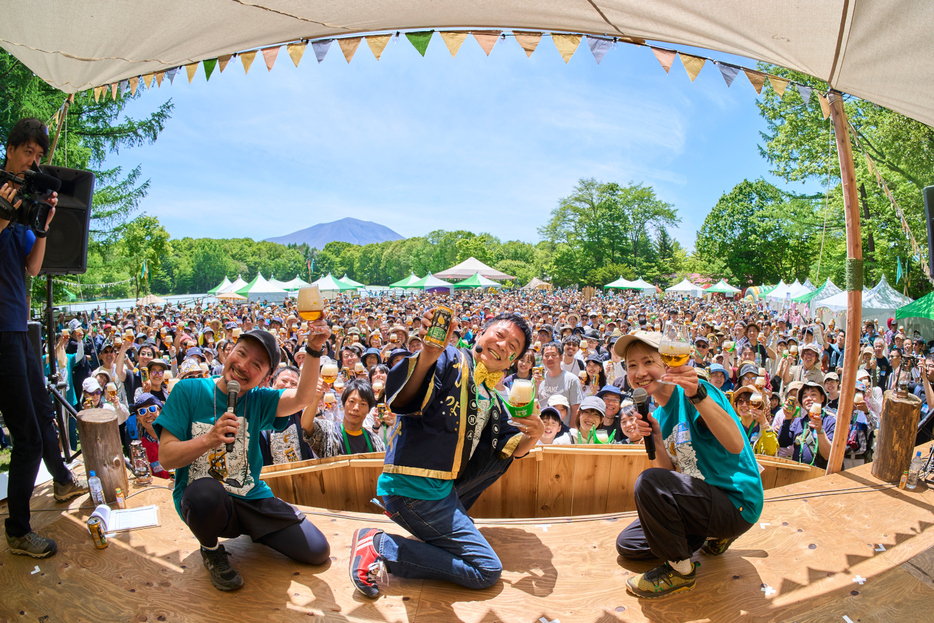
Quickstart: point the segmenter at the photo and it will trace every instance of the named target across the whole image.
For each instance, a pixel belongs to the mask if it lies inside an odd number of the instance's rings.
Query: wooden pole
[[[846,114],[842,94],[834,89],[828,93],[830,113],[836,140],[843,192],[847,247],[846,274],[847,310],[843,368],[837,422],[826,473],[831,474],[841,470],[849,431],[850,415],[853,411],[856,376],[858,366],[863,279],[862,248],[858,189]]]
[[[873,458],[871,470],[873,475],[881,480],[895,483],[899,482],[904,470],[908,469],[914,452],[922,401],[916,396],[902,392],[889,390],[885,394],[880,428],[877,433],[876,451]]]
[[[52,143],[49,152],[47,160],[47,164],[51,165],[53,156],[54,156],[62,129],[65,124],[68,111],[69,108],[74,99],[74,94],[70,94],[64,104],[62,114]]]
[[[83,410],[77,414],[77,423],[87,475],[93,470],[101,480],[106,503],[111,503],[116,500],[115,489],[119,487],[126,497],[128,490],[128,483],[116,411],[98,408]]]

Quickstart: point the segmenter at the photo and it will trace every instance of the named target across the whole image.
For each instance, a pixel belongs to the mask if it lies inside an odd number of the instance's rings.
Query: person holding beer
[[[743,432],[751,445],[755,454],[771,456],[776,456],[779,447],[777,435],[770,425],[768,419],[770,400],[764,393],[771,393],[754,386],[744,385],[734,392],[731,401],[735,411],[740,417]]]

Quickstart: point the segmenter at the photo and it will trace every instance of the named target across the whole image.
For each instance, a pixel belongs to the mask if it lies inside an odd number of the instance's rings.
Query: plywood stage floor
[[[376,601],[368,600],[354,593],[347,574],[350,539],[355,528],[370,525],[401,531],[385,517],[307,508],[308,517],[328,536],[333,551],[329,566],[303,566],[245,537],[226,542],[246,585],[236,593],[221,593],[211,586],[195,540],[174,511],[168,489],[138,490],[127,505],[159,504],[162,526],[112,537],[108,550],[95,549],[86,531],[87,495],[56,507],[48,484],[36,489],[34,528],[58,541],[59,553],[45,561],[10,555],[0,541],[0,621],[56,622],[167,621],[240,623],[258,621],[469,623],[608,623],[626,621],[862,621],[929,621],[934,600],[934,492],[921,483],[916,491],[903,491],[872,478],[868,465],[843,473],[768,491],[761,521],[718,559],[699,555],[698,585],[693,592],[641,602],[624,591],[626,577],[649,567],[620,560],[614,550],[615,538],[635,514],[631,513],[573,519],[476,520],[505,565],[501,582],[486,591],[468,591],[443,582],[393,580]]]

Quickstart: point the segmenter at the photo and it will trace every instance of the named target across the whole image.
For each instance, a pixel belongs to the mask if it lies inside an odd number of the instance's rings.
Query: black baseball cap
[[[260,329],[254,329],[240,335],[240,339],[249,338],[258,342],[261,347],[266,351],[270,362],[270,374],[278,367],[280,358],[280,350],[275,337],[267,331]]]

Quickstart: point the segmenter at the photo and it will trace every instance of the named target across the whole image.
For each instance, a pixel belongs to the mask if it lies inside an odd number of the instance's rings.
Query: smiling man
[[[440,579],[478,590],[496,584],[503,569],[498,557],[467,514],[474,501],[507,470],[513,458],[525,456],[545,432],[540,418],[536,415],[512,421],[495,387],[505,371],[529,348],[532,330],[520,315],[505,312],[488,321],[471,350],[447,346],[444,350],[427,342],[419,353],[400,362],[391,370],[386,384],[387,404],[397,416],[388,444],[383,472],[378,481],[377,492],[382,498],[388,515],[416,538],[407,538],[368,528],[355,531],[351,552],[350,573],[355,587],[367,597],[376,597],[379,591],[376,580],[384,569],[390,574],[409,579]],[[422,318],[422,335],[431,323],[431,310]],[[450,325],[446,343],[450,343],[458,322]]]
[[[326,563],[330,548],[323,534],[292,506],[274,497],[268,485],[259,478],[263,463],[259,440],[262,430],[283,431],[291,422],[290,416],[312,403],[318,381],[320,352],[330,332],[322,318],[311,324],[307,352],[313,365],[306,365],[296,388],[274,389],[262,387],[279,364],[279,348],[274,336],[260,329],[243,333],[229,356],[219,377],[182,379],[175,387],[153,427],[159,438],[160,458],[163,469],[177,471],[173,498],[176,510],[200,542],[202,557],[214,586],[220,590],[233,590],[242,586],[243,580],[227,559],[228,553],[218,541],[218,537],[233,538],[245,534],[299,562],[316,565]],[[235,380],[241,386],[235,414],[227,413],[227,384]],[[233,451],[227,454],[225,445],[231,441],[233,435]]]

